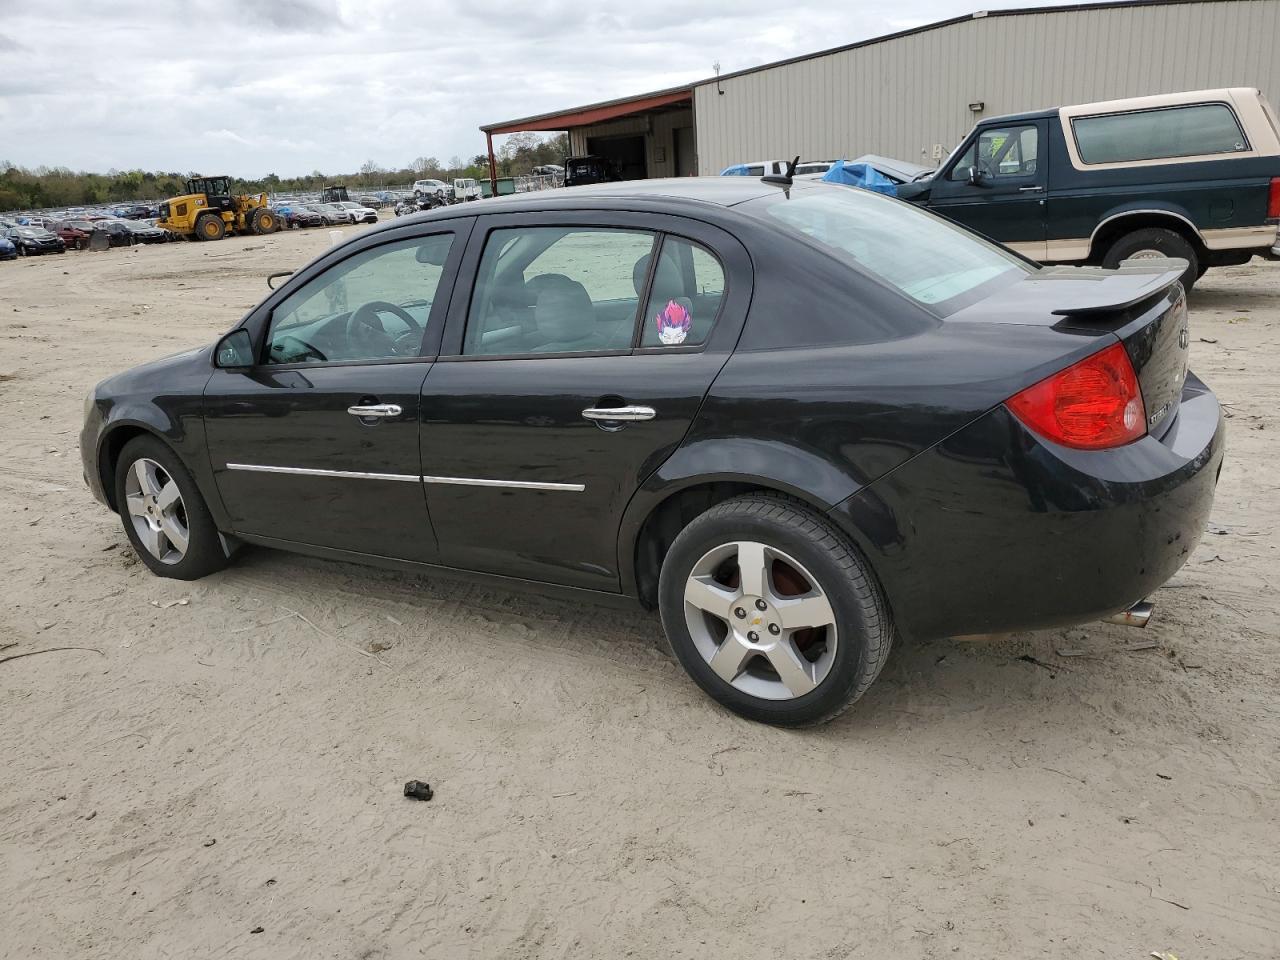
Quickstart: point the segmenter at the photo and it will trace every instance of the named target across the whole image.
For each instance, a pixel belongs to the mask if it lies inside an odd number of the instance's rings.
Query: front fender
[[[146,432],[164,441],[182,461],[195,481],[219,527],[225,528],[227,518],[212,475],[207,454],[203,416],[203,389],[212,371],[208,360],[212,347],[203,347],[141,367],[103,382],[95,390],[95,400],[80,436],[86,479],[92,489],[96,480],[108,505],[114,507],[113,465],[121,447],[133,436]]]

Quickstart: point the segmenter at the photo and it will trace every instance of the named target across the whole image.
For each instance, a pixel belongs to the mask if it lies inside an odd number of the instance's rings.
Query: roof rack
[[[793,179],[796,168],[800,160],[800,156],[798,154],[793,160],[788,163],[785,174],[767,174],[761,178],[762,182],[780,184],[789,186],[793,183]]]

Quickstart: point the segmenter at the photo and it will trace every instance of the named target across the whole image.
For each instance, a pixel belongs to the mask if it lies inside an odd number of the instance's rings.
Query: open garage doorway
[[[611,161],[620,173],[623,180],[643,179],[648,176],[645,152],[645,137],[641,136],[595,137],[587,139],[588,152],[606,158]]]

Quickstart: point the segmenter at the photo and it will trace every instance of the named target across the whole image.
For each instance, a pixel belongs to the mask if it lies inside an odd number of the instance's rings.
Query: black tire
[[[259,206],[253,213],[251,219],[251,231],[258,235],[264,235],[273,232],[277,229],[277,223],[275,215],[268,209]]]
[[[860,698],[882,670],[891,649],[894,631],[888,608],[876,581],[863,557],[827,520],[801,503],[781,495],[762,492],[725,501],[695,518],[676,538],[664,560],[659,581],[659,605],[664,629],[674,655],[700,687],[724,706],[749,719],[782,726],[810,725],[832,720]],[[830,601],[840,633],[831,668],[819,685],[807,694],[787,700],[770,700],[744,693],[717,676],[693,642],[684,614],[684,591],[691,570],[703,555],[721,544],[747,539],[755,540],[788,554],[808,569]]]
[[[1184,289],[1189,291],[1201,274],[1199,255],[1194,245],[1182,235],[1174,230],[1163,228],[1144,228],[1123,235],[1113,242],[1103,256],[1102,265],[1108,268],[1118,267],[1121,262],[1135,254],[1147,251],[1155,251],[1164,256],[1184,259],[1189,263],[1181,278]]]
[[[225,567],[228,561],[217,530],[204,499],[188,470],[171,448],[156,437],[145,435],[136,437],[125,444],[115,467],[114,488],[115,500],[127,537],[139,558],[157,576],[185,580],[198,579]],[[160,465],[177,486],[182,498],[189,538],[186,554],[178,562],[168,563],[153,555],[142,543],[126,508],[126,478],[135,463],[144,457]]]
[[[212,241],[224,239],[226,231],[225,222],[218,216],[214,214],[203,214],[196,219],[194,236],[199,239]]]

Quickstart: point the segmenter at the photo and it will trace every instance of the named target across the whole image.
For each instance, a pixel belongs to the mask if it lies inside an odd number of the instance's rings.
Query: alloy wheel
[[[835,658],[838,636],[833,605],[815,577],[795,559],[770,545],[754,541],[737,541],[717,546],[703,555],[691,569],[684,591],[685,620],[693,643],[708,665],[722,680],[743,693],[768,700],[789,700],[814,691],[829,675]]]
[[[140,458],[131,465],[125,479],[125,506],[139,540],[147,551],[159,561],[169,564],[178,564],[185,556],[189,547],[190,533],[186,510],[176,481],[159,463],[148,458]]]

